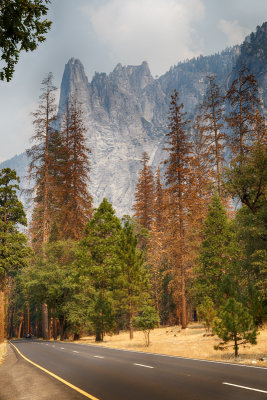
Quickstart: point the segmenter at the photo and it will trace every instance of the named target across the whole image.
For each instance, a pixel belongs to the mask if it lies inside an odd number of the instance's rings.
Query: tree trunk
[[[238,356],[238,349],[237,336],[238,335],[234,334],[234,344],[235,354],[235,358],[239,357]]]
[[[101,336],[101,331],[100,330],[96,330],[96,337],[95,341],[97,342],[101,342],[102,341]]]
[[[30,333],[30,314],[29,305],[27,305],[27,333]]]
[[[37,320],[35,323],[35,336],[38,337],[39,333]]]
[[[133,317],[131,313],[129,320],[129,324],[130,334],[130,339],[133,339],[133,327],[132,323]]]
[[[12,306],[9,310],[8,315],[8,337],[10,340],[13,336],[14,338],[14,330],[13,321],[14,313],[14,309]]]
[[[187,318],[186,301],[185,284],[184,268],[182,266],[181,273],[181,300],[182,304],[181,304],[182,324],[182,329],[185,329],[187,326]]]
[[[5,333],[5,321],[4,304],[5,297],[4,294],[4,290],[0,288],[0,343],[4,341]]]
[[[57,340],[57,320],[54,316],[53,321],[53,339],[56,340]]]
[[[159,315],[160,315],[159,308],[159,303],[158,286],[158,282],[157,275],[156,271],[154,271],[154,275],[155,289],[155,302],[156,310],[158,314]],[[157,326],[159,329],[160,325],[160,321],[159,320]]]
[[[46,303],[43,303],[42,306],[42,332],[43,338],[44,340],[48,340],[50,339],[49,335],[49,331],[48,314],[48,307]]]
[[[18,338],[21,338],[21,334],[23,321],[23,317],[21,317],[18,331]]]
[[[133,339],[133,315],[132,304],[131,299],[130,297],[129,312],[129,325],[130,335],[130,339]]]
[[[65,332],[66,328],[66,322],[64,318],[63,316],[63,318],[59,318],[59,322],[60,328],[59,327],[60,333],[60,340],[63,341],[64,339]]]

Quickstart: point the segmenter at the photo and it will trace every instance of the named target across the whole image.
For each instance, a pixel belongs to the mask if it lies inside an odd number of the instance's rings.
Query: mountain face
[[[267,97],[267,21],[262,26],[258,26],[256,32],[248,36],[243,43],[240,48],[240,54],[236,62],[231,75],[230,80],[235,78],[239,69],[245,64],[246,64],[252,73],[256,76],[259,86],[261,90],[262,99],[265,106],[265,111],[266,113]]]
[[[89,84],[84,72],[84,68],[79,60],[72,59],[66,64],[62,82],[59,109],[63,107],[68,97],[76,91],[81,101],[82,101],[89,146],[92,150],[91,159],[91,183],[90,190],[97,204],[105,197],[114,205],[120,215],[129,214],[131,209],[136,181],[136,177],[140,168],[141,155],[145,150],[151,157],[151,162],[158,162],[160,158],[163,139],[163,121],[166,126],[167,105],[166,97],[159,83],[153,79],[146,61],[139,66],[130,66],[124,67],[119,63],[110,75],[97,73]]]
[[[66,64],[61,86],[59,109],[62,109],[66,101],[73,93],[77,92],[82,102],[89,145],[92,151],[91,160],[91,184],[90,189],[97,205],[105,197],[113,204],[119,215],[127,214],[131,212],[142,153],[145,151],[149,154],[152,167],[156,168],[166,157],[163,150],[168,122],[168,111],[171,94],[175,88],[180,92],[180,98],[184,103],[186,111],[191,114],[203,96],[205,89],[205,75],[216,73],[222,82],[231,72],[235,61],[239,53],[237,48],[232,48],[220,54],[208,57],[203,57],[179,64],[164,75],[158,79],[154,79],[150,72],[148,64],[144,62],[139,66],[123,66],[119,63],[110,74],[96,73],[89,84],[83,66],[79,60],[72,59]]]
[[[87,78],[81,61],[71,58],[65,66],[60,92],[59,114],[68,98],[76,91],[83,106],[85,125],[87,129],[88,143],[92,151],[91,158],[90,192],[93,196],[96,207],[104,196],[112,203],[119,215],[130,214],[134,198],[134,193],[140,167],[141,155],[145,151],[149,154],[151,166],[155,168],[167,157],[163,150],[168,121],[168,112],[170,100],[170,95],[174,89],[178,89],[180,100],[184,103],[185,109],[191,118],[205,91],[206,76],[210,74],[216,74],[218,82],[226,91],[242,63],[246,62],[258,80],[262,91],[263,100],[267,105],[267,22],[262,27],[248,37],[242,45],[227,49],[221,53],[205,57],[201,56],[174,66],[166,73],[157,79],[153,79],[146,61],[138,66],[123,66],[119,63],[110,74],[102,73],[96,73],[90,83]],[[15,168],[14,162],[19,160],[13,158],[7,163],[11,168]],[[19,175],[22,168],[16,165]],[[25,157],[20,156],[25,163]]]

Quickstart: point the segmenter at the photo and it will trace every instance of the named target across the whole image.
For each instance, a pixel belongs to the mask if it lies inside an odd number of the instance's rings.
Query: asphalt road
[[[267,368],[243,366],[231,364],[211,362],[159,355],[118,350],[89,345],[57,342],[31,340],[16,340],[12,342],[25,357],[100,400],[246,400],[267,399]]]

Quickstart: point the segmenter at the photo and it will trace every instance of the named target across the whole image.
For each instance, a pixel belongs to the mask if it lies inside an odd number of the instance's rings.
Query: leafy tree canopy
[[[43,42],[45,39],[45,35],[49,30],[52,22],[42,18],[47,14],[48,9],[46,4],[50,3],[50,0],[2,0],[0,7],[0,49],[1,59],[5,66],[0,71],[0,80],[11,81],[15,67],[19,59],[20,51],[32,51],[36,49],[39,42]]]
[[[30,253],[29,247],[27,245],[27,237],[22,233],[18,231],[18,224],[26,226],[27,224],[26,216],[22,204],[18,199],[17,194],[19,179],[16,174],[16,171],[12,170],[9,168],[5,168],[0,171],[0,278],[10,275],[13,276],[16,272],[16,271],[27,263],[27,257]]]
[[[195,283],[195,289],[198,297],[200,300],[207,295],[217,305],[221,303],[222,289],[223,289],[222,284],[225,276],[233,274],[231,273],[238,268],[239,252],[237,243],[235,237],[235,235],[227,218],[226,212],[217,194],[216,193],[213,197],[209,206],[209,210],[203,226],[202,235],[203,240],[201,246],[199,260],[198,277]]]
[[[134,327],[143,331],[145,336],[146,344],[148,347],[150,342],[149,339],[149,335],[151,330],[158,326],[159,321],[159,317],[156,311],[153,307],[149,306],[144,306],[144,307],[141,312],[140,316],[135,317],[133,321],[133,323]]]

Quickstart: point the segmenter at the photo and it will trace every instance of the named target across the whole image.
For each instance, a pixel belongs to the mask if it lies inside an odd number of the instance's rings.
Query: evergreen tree
[[[151,291],[152,297],[154,301],[155,307],[159,315],[160,315],[164,308],[162,300],[164,294],[163,285],[163,273],[166,266],[165,241],[166,227],[166,215],[167,211],[166,206],[166,194],[161,179],[160,170],[159,166],[156,171],[155,180],[154,218],[149,234],[147,250],[147,261],[150,275]]]
[[[102,202],[94,214],[92,218],[87,224],[85,230],[85,236],[81,241],[81,249],[79,263],[90,278],[95,291],[94,300],[94,310],[92,314],[92,321],[96,334],[96,341],[103,341],[104,333],[114,329],[115,321],[116,304],[114,291],[118,289],[119,263],[117,253],[118,249],[117,244],[120,238],[121,232],[121,225],[120,221],[116,216],[111,204],[104,198]]]
[[[138,239],[134,232],[133,223],[128,219],[124,219],[124,224],[118,244],[118,256],[121,268],[120,278],[121,280],[119,297],[122,310],[127,313],[129,323],[130,339],[133,339],[133,317],[142,305],[148,295],[148,277],[143,265],[144,263],[144,257],[142,252],[137,247],[138,243]]]
[[[260,145],[256,145],[250,153],[250,154],[243,157],[242,165],[238,162],[232,162],[229,168],[226,169],[224,174],[225,182],[225,188],[231,196],[249,208],[254,215],[266,204],[266,188],[267,172],[266,174],[267,166],[267,149]]]
[[[16,171],[9,168],[6,168],[0,171],[0,222],[1,242],[0,275],[4,277],[7,275],[14,276],[17,270],[27,263],[25,257],[28,253],[27,240],[26,236],[18,231],[18,224],[25,226],[27,225],[26,215],[24,211],[22,203],[18,200],[17,191],[19,188],[18,184],[20,181],[16,174]]]
[[[253,126],[254,130],[254,135],[255,139],[254,140],[254,144],[257,146],[266,147],[267,141],[267,126],[266,121],[259,109],[257,109],[254,118],[255,118]]]
[[[181,310],[182,328],[186,328],[187,324],[186,295],[186,265],[185,261],[186,253],[186,236],[188,208],[190,201],[191,160],[192,156],[191,152],[192,146],[189,142],[186,129],[188,123],[185,119],[185,114],[181,112],[184,104],[178,105],[178,93],[176,89],[171,97],[169,132],[167,134],[167,146],[165,149],[169,152],[169,157],[166,161],[167,166],[165,175],[169,198],[169,216],[168,227],[169,233],[168,237],[169,247],[168,252],[171,257],[172,273],[175,281],[177,297],[180,298]]]
[[[45,303],[51,311],[49,315],[59,321],[59,328],[60,340],[64,340],[67,329],[74,329],[77,333],[82,326],[85,326],[85,318],[82,314],[87,312],[91,302],[92,291],[88,279],[83,276],[81,280],[80,274],[75,263],[76,255],[76,244],[72,241],[58,241],[48,242],[43,248],[43,252],[36,256],[35,263],[25,270],[21,278],[24,287],[32,304],[34,304],[38,307]],[[73,316],[79,307],[84,308],[77,314],[75,320]],[[87,301],[80,295],[85,293],[86,289]],[[77,306],[78,299],[81,300],[78,308]],[[56,340],[57,333],[53,336]],[[84,287],[85,282],[88,284]]]
[[[248,207],[244,206],[239,209],[235,221],[235,225],[237,233],[237,237],[239,245],[242,250],[243,258],[241,268],[240,286],[242,286],[244,295],[244,301],[254,319],[254,322],[258,325],[263,323],[267,318],[267,300],[266,296],[267,292],[267,262],[266,239],[267,213],[266,200],[261,205],[255,214]]]
[[[150,341],[149,334],[150,336],[150,331],[157,327],[159,322],[159,317],[156,311],[153,307],[147,305],[143,307],[143,308],[140,315],[135,317],[133,323],[135,328],[142,330],[144,332],[146,345],[147,347],[150,345]]]
[[[63,239],[71,238],[76,240],[81,238],[85,226],[92,214],[92,199],[88,191],[90,165],[89,160],[90,150],[87,145],[85,133],[86,131],[83,121],[83,117],[81,105],[78,101],[77,94],[71,100],[66,103],[62,121],[61,142],[61,155],[62,162],[58,169],[58,175],[60,179],[58,183],[58,198],[60,206],[57,218],[57,223],[60,233],[60,237]]]
[[[205,296],[203,300],[199,306],[197,307],[197,311],[198,317],[203,323],[205,327],[207,333],[209,334],[211,326],[213,321],[216,316],[216,310],[215,310],[213,301],[207,296]]]
[[[52,83],[53,76],[50,72],[42,82],[42,92],[38,108],[33,114],[34,119],[33,123],[35,128],[35,133],[31,139],[35,143],[31,148],[27,150],[27,155],[30,159],[29,170],[29,177],[34,183],[34,207],[32,219],[31,230],[32,242],[35,247],[39,247],[43,243],[47,243],[51,226],[52,202],[54,185],[52,173],[51,138],[54,132],[53,124],[55,121],[56,115],[55,94],[56,89]]]
[[[149,159],[148,154],[144,151],[142,159],[142,163],[143,167],[139,175],[137,186],[136,184],[135,200],[133,208],[134,212],[134,216],[143,228],[150,229],[153,218],[154,191],[154,179],[153,174],[151,168],[148,163]]]
[[[35,129],[35,133],[31,139],[35,144],[31,148],[27,150],[27,155],[30,159],[29,170],[29,177],[34,183],[34,206],[30,228],[31,240],[33,246],[36,251],[40,251],[43,244],[48,242],[51,227],[53,223],[53,215],[54,211],[53,206],[55,183],[53,179],[55,175],[54,170],[53,159],[51,155],[51,143],[55,132],[54,125],[56,117],[55,93],[56,89],[52,82],[53,78],[52,73],[49,73],[42,82],[42,92],[38,108],[33,114],[34,119],[33,122]],[[43,335],[44,339],[49,339],[48,320],[48,311],[47,304],[43,302],[42,307]]]
[[[239,342],[242,341],[242,344],[250,343],[252,344],[256,344],[256,337],[257,331],[253,322],[253,320],[247,309],[242,304],[231,297],[227,301],[225,305],[221,306],[218,318],[214,319],[213,332],[216,333],[223,341],[217,346],[215,346],[215,349],[223,349],[226,343],[230,341],[234,341],[235,358],[238,356]]]
[[[199,108],[200,116],[198,123],[201,127],[202,138],[203,138],[205,142],[206,151],[211,166],[215,167],[216,171],[215,177],[219,196],[221,197],[222,193],[222,181],[221,177],[222,173],[222,164],[224,160],[223,152],[225,136],[223,132],[224,98],[219,87],[216,82],[216,76],[210,74],[207,78],[208,83],[205,95]]]
[[[164,202],[164,191],[161,178],[160,170],[159,166],[156,171],[155,179],[154,206],[154,213],[155,226],[158,231],[162,231],[163,229],[163,222]]]
[[[260,104],[258,96],[258,86],[254,75],[253,75],[245,65],[238,71],[238,76],[232,83],[230,88],[227,93],[226,97],[230,106],[230,112],[226,119],[230,129],[230,133],[228,136],[228,142],[234,159],[238,161],[242,167],[242,165],[244,156],[248,153],[255,140],[256,133],[253,127],[255,124],[255,116]]]
[[[195,279],[195,292],[199,303],[207,296],[212,300],[217,307],[222,302],[225,292],[223,287],[225,277],[231,275],[233,280],[239,279],[237,274],[239,265],[238,260],[240,256],[235,236],[227,219],[226,212],[217,194],[212,197],[207,216],[204,222],[202,233],[202,243],[200,248],[199,265]]]
[[[0,343],[4,338],[4,312],[5,288],[8,277],[14,277],[18,271],[27,265],[27,260],[30,254],[30,250],[27,244],[27,237],[18,230],[18,225],[27,226],[26,216],[22,204],[18,199],[17,195],[19,179],[17,176],[15,171],[8,168],[0,170]]]

